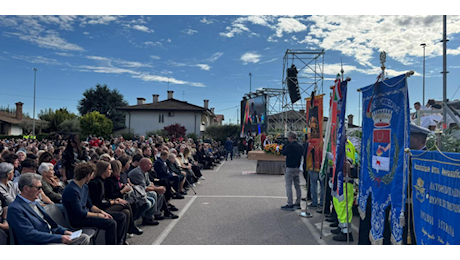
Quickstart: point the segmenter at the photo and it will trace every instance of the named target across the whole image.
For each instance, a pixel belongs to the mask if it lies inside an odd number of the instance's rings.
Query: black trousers
[[[94,227],[105,231],[105,243],[108,245],[115,245],[123,243],[126,235],[126,231],[125,229],[126,225],[125,223],[127,220],[125,214],[120,212],[108,212],[114,219],[108,219],[93,217],[87,217],[81,220],[78,220],[74,223],[70,223],[75,227]]]
[[[331,180],[332,176],[332,168],[331,170],[326,177],[325,184],[326,182],[325,198],[324,203],[324,210],[325,214],[330,214],[330,206],[332,201],[331,190],[331,189],[328,184],[329,180]],[[324,187],[321,187],[321,189],[324,189]]]
[[[2,229],[0,229],[0,245],[5,245],[9,244],[9,242],[8,237],[9,239],[7,232],[6,232]]]
[[[370,245],[371,243],[369,237],[371,226],[371,220],[372,202],[371,204],[372,199],[370,194],[367,201],[366,210],[366,215],[364,220],[360,219],[359,236],[358,245]],[[392,206],[388,206],[385,210],[384,232],[383,235],[383,245],[391,245],[391,224],[388,218]],[[405,220],[406,224],[403,228],[402,240],[402,244],[407,245],[408,223],[408,216],[409,206],[406,202]],[[410,227],[411,225],[410,231],[412,244],[416,244],[415,237],[413,221],[411,220]],[[411,211],[411,217],[412,215],[412,208]]]
[[[196,165],[192,165],[192,170],[197,178],[198,178],[202,177],[202,174],[200,170],[200,167]]]
[[[125,206],[124,206],[120,204],[115,204],[117,205],[113,205],[105,209],[104,211],[111,212],[121,212],[125,214],[127,220],[125,224],[125,229],[127,233],[133,233],[133,231],[135,228],[134,220],[134,216],[132,208],[130,204],[128,204]]]

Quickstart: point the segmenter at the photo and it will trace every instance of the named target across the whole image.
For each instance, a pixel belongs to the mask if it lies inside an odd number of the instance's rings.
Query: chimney
[[[159,96],[160,95],[156,94],[151,95],[153,96],[153,103],[158,103],[159,101]]]
[[[215,108],[210,108],[211,112],[214,113]]]
[[[349,115],[348,116],[348,125],[353,125],[353,117],[355,117],[351,114]]]
[[[145,104],[145,98],[137,98],[137,105],[141,105]]]
[[[173,99],[173,95],[174,91],[167,91],[168,95],[168,100],[171,99]]]
[[[22,120],[23,116],[23,104],[22,102],[18,102],[14,104],[16,104],[16,117],[18,120]]]
[[[209,103],[209,100],[204,100],[204,108],[206,109],[210,108],[208,107]]]

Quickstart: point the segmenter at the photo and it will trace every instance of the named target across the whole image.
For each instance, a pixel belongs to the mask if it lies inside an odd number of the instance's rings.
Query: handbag
[[[131,204],[135,204],[140,207],[147,203],[147,194],[145,190],[142,186],[138,185],[133,185],[132,188],[132,192],[127,195],[129,196],[125,199]]]

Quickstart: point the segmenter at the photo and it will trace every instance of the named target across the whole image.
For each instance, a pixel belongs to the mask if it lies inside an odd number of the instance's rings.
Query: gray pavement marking
[[[281,199],[286,199],[286,197],[284,196],[255,196],[237,195],[196,195],[196,197],[203,198],[264,198]]]
[[[306,225],[313,237],[314,237],[318,244],[323,245],[327,245],[326,241],[325,240],[320,238],[320,235],[316,228],[310,223],[309,219],[305,218],[299,216],[304,224]],[[296,210],[296,213],[299,214],[300,214],[301,210]]]
[[[179,219],[178,219],[174,221],[170,222],[170,223],[163,231],[158,237],[152,244],[153,245],[160,245],[169,234],[178,222],[180,218],[184,217],[183,216],[197,197],[196,196],[192,196],[190,200],[184,207],[178,215],[179,215]]]
[[[215,169],[216,172],[220,170],[220,168],[224,165],[225,161],[224,160],[216,170]]]

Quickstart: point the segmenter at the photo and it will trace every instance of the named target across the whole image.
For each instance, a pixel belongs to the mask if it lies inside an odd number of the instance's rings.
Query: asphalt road
[[[161,221],[159,226],[140,226],[144,231],[143,235],[128,239],[129,243],[135,245],[292,245],[310,245],[327,244],[338,245],[347,243],[333,241],[328,222],[324,222],[323,235],[322,240],[320,235],[321,221],[321,215],[312,210],[308,210],[314,217],[308,219],[299,217],[300,210],[293,212],[281,211],[280,206],[286,205],[286,199],[283,175],[263,175],[255,174],[256,161],[249,161],[243,156],[232,161],[225,161],[212,170],[202,170],[203,175],[206,179],[195,187],[196,196],[191,189],[184,200],[172,200],[172,204],[179,208],[178,214],[181,218],[174,220],[166,219]],[[358,233],[357,231],[358,217],[353,217],[354,229],[353,233],[355,242],[350,244],[357,244]],[[302,202],[301,208],[305,209],[305,202]],[[305,185],[305,181],[302,176],[301,184]],[[305,190],[302,190],[302,196],[305,197]]]

